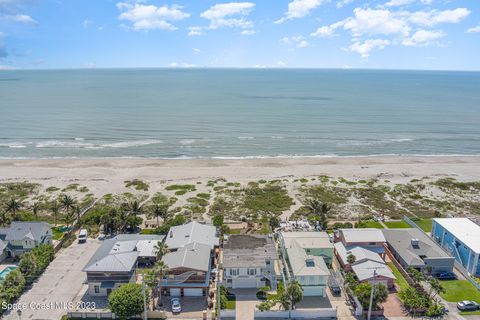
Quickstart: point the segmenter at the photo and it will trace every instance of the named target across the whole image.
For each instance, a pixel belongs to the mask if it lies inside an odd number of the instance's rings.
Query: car
[[[171,308],[173,313],[180,313],[182,311],[182,307],[180,301],[180,299],[176,298],[172,298],[171,301]]]
[[[436,278],[440,280],[455,280],[457,278],[455,274],[451,272],[440,272],[435,275]]]
[[[79,243],[83,243],[87,241],[87,237],[88,233],[86,229],[81,229],[78,236],[78,241]]]
[[[328,282],[328,286],[333,296],[340,296],[341,294],[341,289],[337,281],[333,275],[329,280]]]
[[[480,305],[476,302],[468,300],[465,300],[457,303],[457,308],[462,311],[474,311],[480,309]]]

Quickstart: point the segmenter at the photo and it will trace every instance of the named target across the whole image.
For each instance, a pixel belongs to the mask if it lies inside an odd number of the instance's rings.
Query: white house
[[[0,229],[0,253],[0,259],[2,256],[6,257],[10,256],[13,257],[18,256],[33,249],[34,248],[42,244],[52,244],[52,233],[50,224],[43,222],[27,222],[13,221],[9,227]],[[2,253],[2,245],[4,249]]]

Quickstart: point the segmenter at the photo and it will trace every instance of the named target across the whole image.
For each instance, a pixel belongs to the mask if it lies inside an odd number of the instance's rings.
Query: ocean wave
[[[197,141],[194,139],[182,139],[184,140],[180,140],[179,143],[183,145],[188,145],[193,144]]]
[[[338,146],[367,146],[384,145],[398,143],[402,143],[414,141],[416,139],[408,138],[395,138],[393,139],[371,140],[355,140],[343,142],[339,143]]]
[[[35,147],[40,148],[67,148],[74,149],[78,148],[85,149],[93,149],[116,148],[125,148],[164,143],[160,140],[150,139],[148,140],[140,140],[124,141],[109,143],[100,143],[86,142],[83,140],[68,141],[54,140],[50,140],[38,142],[35,145]]]
[[[16,149],[25,148],[28,146],[24,143],[21,143],[14,142],[10,143],[0,143],[0,148],[4,147],[9,148]]]
[[[237,138],[240,140],[252,140],[256,138],[252,136],[251,136],[238,136]]]

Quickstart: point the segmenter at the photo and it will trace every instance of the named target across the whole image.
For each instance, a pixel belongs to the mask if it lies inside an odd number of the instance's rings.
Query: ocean
[[[92,70],[0,71],[0,158],[101,158],[105,157],[188,158],[231,158],[333,156],[412,155],[480,155],[480,72],[475,72],[270,69],[94,69]]]

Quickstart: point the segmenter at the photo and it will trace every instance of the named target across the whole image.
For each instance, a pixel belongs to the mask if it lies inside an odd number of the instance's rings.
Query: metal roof
[[[203,271],[208,272],[210,264],[211,251],[210,246],[204,244],[196,243],[190,243],[174,252],[170,252],[166,254],[162,257],[162,261],[171,269],[180,268],[186,268],[190,269]]]
[[[180,248],[190,243],[199,243],[207,245],[212,249],[219,244],[219,239],[217,235],[216,227],[209,225],[201,224],[195,221],[183,225],[171,227],[166,237],[165,244],[171,249],[175,249]]]
[[[300,276],[329,276],[330,272],[324,261],[323,257],[307,255],[304,249],[299,244],[297,241],[291,241],[289,245],[286,249],[288,255],[288,259],[293,273],[295,277]]]
[[[375,269],[377,276],[381,276],[392,279],[396,279],[389,267],[383,263],[368,260],[362,263],[356,264],[352,266],[352,269],[355,273],[358,279],[361,281],[372,279],[374,275]]]
[[[326,232],[317,232],[280,232],[281,235],[284,240],[285,246],[289,245],[291,241],[296,241],[301,247],[305,249],[322,248],[333,248],[333,244],[331,243],[330,238]]]
[[[350,254],[354,255],[356,260],[354,264],[369,260],[381,263],[384,263],[383,259],[381,258],[379,254],[373,251],[363,247],[359,246],[349,247],[345,247],[342,242],[338,242],[334,244],[336,252],[337,252],[339,257],[342,261],[343,264],[348,264],[348,257]]]
[[[444,228],[467,246],[476,253],[480,253],[480,226],[471,220],[467,218],[435,218],[432,220],[444,227]]]
[[[22,240],[28,238],[34,241],[41,242],[45,239],[42,239],[51,228],[51,225],[45,222],[25,222],[15,221],[7,228],[3,228],[0,232],[5,235],[2,237],[6,241],[15,241]]]
[[[386,242],[384,235],[380,229],[370,228],[365,228],[363,229],[340,229],[347,243],[356,243],[377,242]]]

